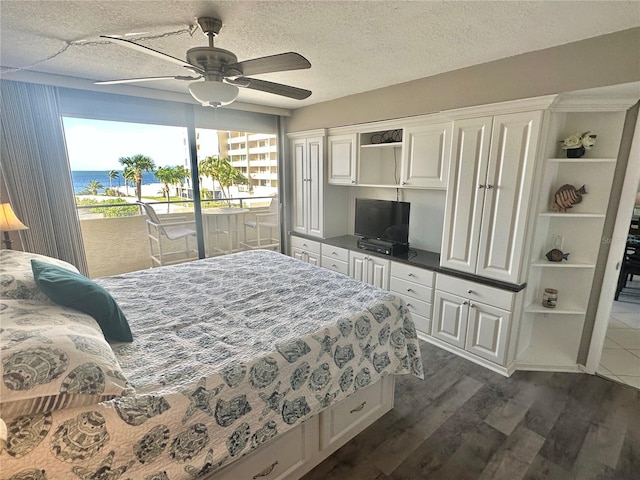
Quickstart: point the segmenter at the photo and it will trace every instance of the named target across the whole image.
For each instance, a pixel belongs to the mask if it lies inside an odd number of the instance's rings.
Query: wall
[[[640,27],[627,30],[547,49],[507,58],[355,95],[294,110],[290,118],[285,119],[285,130],[289,132],[318,128],[326,128],[423,114],[456,108],[598,87],[640,81]]]

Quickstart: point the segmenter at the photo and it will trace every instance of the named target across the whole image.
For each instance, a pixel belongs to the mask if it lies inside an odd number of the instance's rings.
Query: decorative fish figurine
[[[564,253],[560,250],[558,249],[553,249],[546,253],[546,257],[549,261],[554,262],[560,262],[563,260],[568,260],[569,253]]]
[[[553,210],[559,212],[564,212],[568,209],[573,207],[573,205],[580,203],[582,200],[582,195],[587,193],[585,186],[584,184],[579,190],[574,186],[569,184],[565,184],[558,189],[554,196]]]

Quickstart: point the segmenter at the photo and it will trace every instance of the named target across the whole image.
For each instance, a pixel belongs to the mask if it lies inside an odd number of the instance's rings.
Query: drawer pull
[[[337,255],[338,254],[334,251],[330,253],[333,255]]]
[[[466,292],[469,294],[475,293],[473,291],[473,290],[470,289]]]
[[[278,465],[278,461],[276,459],[276,461],[272,463],[269,467],[265,468],[263,471],[258,473],[252,477],[253,479],[254,480],[261,477],[265,477],[272,473],[272,472],[277,465]]]
[[[411,303],[407,303],[407,307],[413,307]]]
[[[407,292],[413,292],[414,290],[410,288],[407,288]]]
[[[412,273],[408,273],[407,275],[408,277],[412,277],[415,275]]]
[[[366,405],[366,401],[363,401],[360,405],[354,408],[349,412],[352,413],[353,413],[361,411],[365,406]]]
[[[305,247],[307,247],[309,246],[305,243],[301,244]]]
[[[336,264],[332,264],[332,267],[337,268]]]

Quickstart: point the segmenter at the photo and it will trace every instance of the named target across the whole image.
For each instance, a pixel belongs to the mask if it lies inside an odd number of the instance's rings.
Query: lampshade
[[[204,106],[218,107],[232,103],[237,97],[239,90],[237,86],[217,81],[200,81],[190,83],[188,87],[192,96]]]
[[[18,219],[9,203],[4,203],[0,205],[0,230],[5,231],[11,231],[28,229],[28,227],[26,226]]]

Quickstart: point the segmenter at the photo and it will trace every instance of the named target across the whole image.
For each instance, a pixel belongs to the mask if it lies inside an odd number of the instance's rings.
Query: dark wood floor
[[[583,374],[529,372],[517,372],[508,379],[431,345],[421,342],[425,373],[425,381],[408,376],[397,377],[394,409],[343,447],[305,476],[302,480],[350,480],[485,479],[489,480],[588,479],[640,479],[640,391],[599,377]]]

